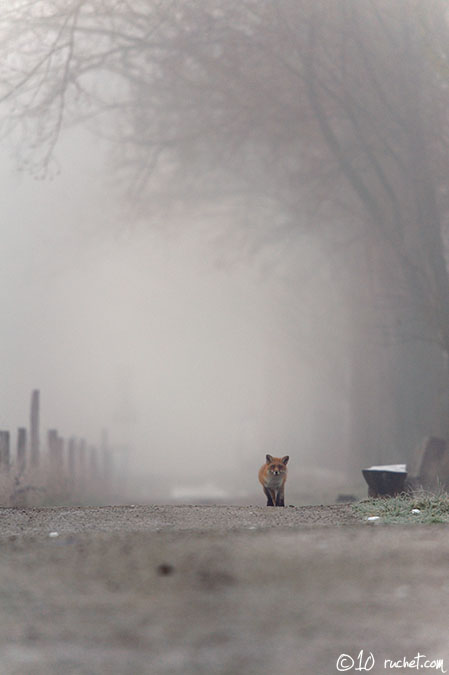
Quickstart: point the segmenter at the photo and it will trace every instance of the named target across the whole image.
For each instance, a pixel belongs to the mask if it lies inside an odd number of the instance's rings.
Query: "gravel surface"
[[[155,506],[79,508],[0,509],[0,675],[222,675],[325,675],[339,672],[335,666],[340,654],[375,656],[374,673],[417,672],[417,668],[385,669],[383,660],[413,659],[419,653],[431,660],[444,659],[444,669],[449,671],[448,613],[449,609],[449,526],[397,527],[358,523],[348,505],[270,509],[265,507]],[[418,672],[444,672],[436,666]]]
[[[161,505],[149,506],[79,507],[39,508],[0,508],[0,536],[24,534],[41,534],[47,531],[55,530],[62,534],[97,531],[106,532],[180,531],[185,530],[208,531],[226,531],[250,527],[262,528],[281,527],[294,527],[306,525],[336,525],[360,522],[352,513],[351,505],[346,504],[330,506],[314,506],[278,508],[235,506],[165,506]]]

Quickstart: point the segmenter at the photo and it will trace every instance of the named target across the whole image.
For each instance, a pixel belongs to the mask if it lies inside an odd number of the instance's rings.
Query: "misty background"
[[[48,183],[19,173],[4,153],[2,172],[3,195],[2,300],[2,428],[14,428],[28,424],[30,391],[41,389],[41,430],[55,426],[64,437],[78,435],[98,443],[102,429],[108,429],[110,442],[129,455],[131,473],[148,482],[148,498],[185,485],[197,488],[205,483],[228,494],[252,492],[258,467],[267,452],[292,455],[293,463],[338,468],[337,447],[344,454],[346,442],[344,406],[336,391],[335,366],[329,367],[328,358],[343,358],[347,346],[336,293],[328,302],[332,272],[315,240],[305,235],[292,245],[271,244],[250,252],[225,218],[202,216],[159,222],[149,229],[145,222],[126,223],[126,207],[108,177],[108,167],[101,145],[78,132],[61,150],[61,173]],[[324,319],[332,333],[323,337],[321,326]],[[335,354],[335,338],[342,352]]]
[[[421,11],[412,3],[343,3],[330,12],[326,2],[236,3],[205,2],[162,5],[133,2],[104,12],[100,2],[55,2],[36,2],[32,9],[17,1],[1,20],[3,131],[0,164],[2,195],[0,273],[2,332],[0,427],[13,430],[28,423],[30,390],[39,388],[42,396],[41,442],[48,427],[98,443],[103,430],[107,430],[117,466],[126,467],[128,493],[142,499],[213,497],[238,501],[258,493],[256,473],[266,454],[290,455],[290,492],[320,500],[331,485],[363,490],[360,469],[369,464],[407,462],[426,435],[448,435],[447,357],[449,341],[449,286],[445,256],[447,236],[447,160],[441,140],[447,130],[445,13],[442,2]]]

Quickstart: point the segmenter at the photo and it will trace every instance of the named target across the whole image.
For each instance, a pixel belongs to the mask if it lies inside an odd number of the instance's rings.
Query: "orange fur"
[[[267,498],[267,506],[284,506],[284,498],[285,484],[287,477],[287,464],[290,456],[285,456],[281,458],[266,454],[266,463],[259,469],[259,480],[262,485],[265,494]]]

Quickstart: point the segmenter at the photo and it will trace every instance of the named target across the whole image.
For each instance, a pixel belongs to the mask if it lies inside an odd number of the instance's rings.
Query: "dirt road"
[[[348,506],[271,509],[264,507],[160,506],[30,509],[0,509],[0,675],[300,675],[323,675],[338,673],[337,662],[343,652],[354,659],[353,667],[345,672],[366,672],[355,668],[372,666],[366,659],[372,652],[375,663],[369,673],[449,672],[449,527],[441,526],[399,528],[359,523]],[[404,658],[410,662],[419,652],[418,666],[402,667]],[[339,660],[339,668],[353,664],[349,658]],[[361,663],[356,659],[364,649]]]

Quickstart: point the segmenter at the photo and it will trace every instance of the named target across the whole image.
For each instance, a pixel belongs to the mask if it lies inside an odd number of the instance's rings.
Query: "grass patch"
[[[379,498],[366,500],[353,505],[353,509],[356,515],[365,521],[369,518],[378,517],[372,522],[390,524],[416,524],[449,523],[449,495],[446,491],[437,494],[421,491],[412,495],[403,494],[396,497]]]

